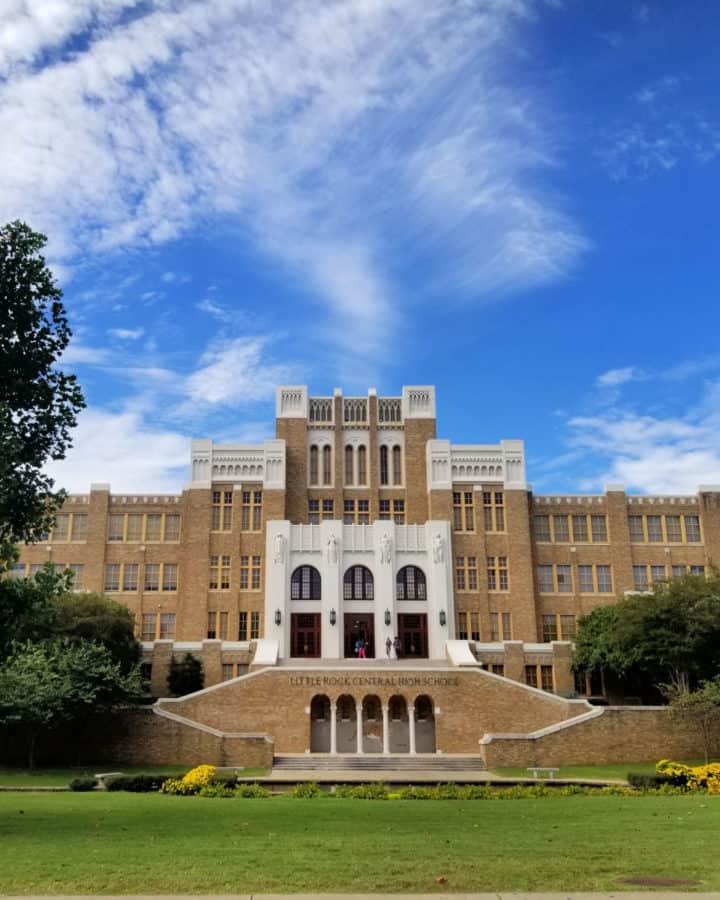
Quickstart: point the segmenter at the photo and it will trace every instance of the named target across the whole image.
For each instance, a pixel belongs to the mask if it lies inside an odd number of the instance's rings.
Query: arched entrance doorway
[[[414,706],[415,710],[415,740],[417,753],[436,753],[436,732],[433,700],[428,695],[421,695],[416,698]]]
[[[338,753],[355,753],[357,749],[357,719],[355,699],[349,695],[342,695],[337,699],[336,720],[336,748]]]
[[[310,745],[311,752],[324,753],[329,753],[331,748],[330,730],[331,726],[330,715],[330,701],[326,695],[317,695],[312,698],[310,709],[311,730]]]
[[[364,753],[383,753],[383,723],[382,708],[380,700],[376,695],[368,695],[363,699],[362,712],[363,740],[362,745]]]
[[[389,701],[389,749],[390,753],[409,753],[409,725],[407,704],[405,698],[399,695],[393,695]]]

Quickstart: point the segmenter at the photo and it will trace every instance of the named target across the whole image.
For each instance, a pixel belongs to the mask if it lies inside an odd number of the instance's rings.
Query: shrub
[[[193,795],[199,793],[202,787],[206,786],[217,780],[217,770],[215,766],[207,765],[201,765],[192,769],[184,775],[182,779],[169,778],[160,786],[160,792],[163,793],[177,795]]]
[[[669,760],[660,760],[656,766],[656,772],[669,778],[669,783],[674,786],[684,787],[689,791],[707,790],[710,794],[720,793],[720,762],[693,767]]]
[[[163,783],[174,776],[165,774],[140,774],[136,775],[119,776],[106,782],[107,790],[112,791],[126,791],[139,793],[159,791]]]
[[[221,798],[231,798],[237,795],[233,787],[225,783],[218,782],[202,785],[197,793],[200,797]]]
[[[636,773],[630,772],[627,776],[627,781],[630,786],[639,790],[653,790],[665,785],[676,785],[676,777],[668,774],[654,773]]]
[[[70,790],[80,792],[93,791],[96,787],[97,783],[95,778],[91,776],[83,776],[81,777],[77,777],[70,781],[69,786]]]
[[[291,794],[294,798],[305,799],[310,799],[318,797],[323,793],[317,783],[311,781],[309,782],[301,782],[297,784],[292,791]]]
[[[267,798],[271,796],[270,790],[263,786],[256,783],[239,783],[234,790],[234,796],[242,798]]]

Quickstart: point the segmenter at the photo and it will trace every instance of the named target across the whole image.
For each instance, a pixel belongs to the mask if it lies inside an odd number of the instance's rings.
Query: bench
[[[555,776],[559,771],[559,768],[553,767],[528,767],[528,771],[533,773],[533,777],[537,779],[541,777],[545,778],[549,780],[553,780]]]
[[[121,772],[110,772],[108,773],[99,773],[92,776],[98,781],[100,789],[107,789],[106,779],[113,777],[119,777],[124,774]]]

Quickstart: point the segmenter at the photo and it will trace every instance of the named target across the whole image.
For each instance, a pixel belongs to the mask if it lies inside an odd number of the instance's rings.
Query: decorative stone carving
[[[333,565],[337,564],[338,558],[337,540],[334,534],[331,535],[327,543],[327,559],[329,563]]]
[[[283,563],[285,558],[285,539],[283,535],[277,534],[274,539],[274,563],[279,564]]]
[[[433,539],[433,558],[435,563],[442,563],[444,558],[444,541],[441,535],[438,532]]]
[[[380,560],[381,564],[388,564],[391,562],[392,546],[392,542],[387,533],[384,533],[380,541]]]

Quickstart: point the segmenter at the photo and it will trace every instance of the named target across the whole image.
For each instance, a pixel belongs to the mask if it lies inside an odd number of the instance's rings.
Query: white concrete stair
[[[346,771],[350,772],[369,771],[377,771],[401,773],[416,771],[437,772],[439,776],[444,772],[458,772],[485,771],[486,767],[483,757],[472,755],[426,754],[331,754],[313,753],[311,754],[276,754],[273,763],[273,772],[288,771]]]

